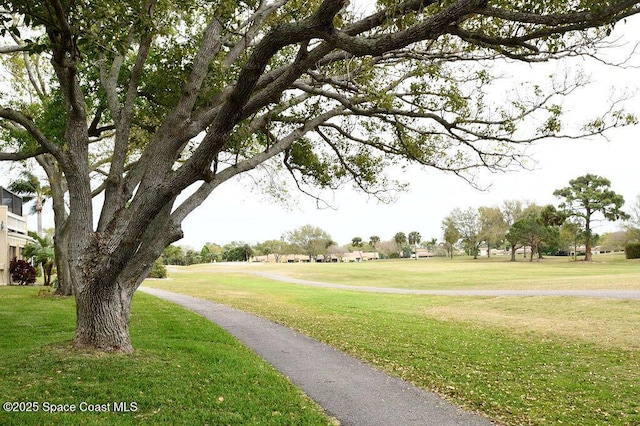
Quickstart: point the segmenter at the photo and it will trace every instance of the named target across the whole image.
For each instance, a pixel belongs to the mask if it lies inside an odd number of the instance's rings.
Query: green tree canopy
[[[491,249],[497,247],[504,239],[507,228],[502,211],[497,207],[479,207],[481,230],[480,229],[481,238],[487,243],[487,257],[490,257]]]
[[[456,243],[460,240],[461,236],[459,231],[456,225],[454,217],[451,214],[444,219],[442,223],[443,237],[445,244],[446,248],[450,258],[453,258],[453,252]]]
[[[170,265],[184,265],[186,264],[184,251],[182,247],[174,245],[169,245],[163,250],[162,257],[165,264]]]
[[[202,262],[210,263],[216,261],[220,261],[223,249],[216,244],[212,243],[207,243],[203,245],[203,246],[200,252],[200,257]]]
[[[534,205],[530,205],[525,210],[522,217],[512,224],[504,238],[511,244],[511,261],[515,261],[515,252],[516,248],[524,246],[530,248],[529,257],[531,262],[536,252],[541,258],[544,245],[557,246],[559,234],[559,228],[564,221],[564,216],[557,212],[554,206],[549,205],[542,207]]]
[[[412,245],[416,245],[420,243],[421,239],[422,238],[420,233],[416,231],[411,231],[407,236],[407,242]]]
[[[254,250],[248,243],[235,241],[223,246],[222,259],[226,261],[241,262],[245,262],[249,261],[254,254]]]
[[[554,195],[561,199],[560,207],[568,217],[575,217],[580,219],[584,225],[585,249],[585,261],[592,261],[591,249],[593,234],[592,228],[595,221],[599,220],[598,215],[609,221],[627,219],[631,217],[621,209],[624,204],[624,198],[610,189],[611,183],[608,179],[597,175],[588,174],[571,180],[567,187],[554,191]]]
[[[317,256],[326,254],[329,247],[334,244],[329,234],[320,228],[309,224],[307,224],[286,233],[285,238],[290,244],[298,248],[300,252],[308,255],[310,260],[317,258]]]
[[[256,245],[255,249],[258,254],[265,255],[270,255],[274,256],[276,262],[279,261],[281,256],[290,252],[289,244],[282,240],[273,239],[271,240],[267,240],[263,242]]]
[[[447,220],[454,226],[458,233],[460,239],[465,247],[465,250],[477,260],[479,249],[483,241],[483,237],[481,234],[482,228],[482,224],[480,220],[480,214],[478,210],[471,207],[463,210],[459,208],[454,209],[449,215]]]
[[[625,222],[624,227],[627,233],[627,241],[640,241],[640,195],[636,195],[635,202],[631,207],[631,211],[630,216],[627,222]]]
[[[407,237],[405,233],[403,232],[398,232],[394,235],[393,240],[399,253],[403,253],[405,244],[406,246],[407,241]]]

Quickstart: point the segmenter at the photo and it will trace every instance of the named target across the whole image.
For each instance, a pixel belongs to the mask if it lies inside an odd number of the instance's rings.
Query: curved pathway
[[[259,271],[253,271],[249,269],[244,269],[237,272],[245,272],[281,282],[318,287],[369,292],[374,292],[400,294],[433,295],[456,296],[561,296],[584,297],[606,298],[623,299],[636,299],[640,300],[640,290],[617,290],[613,289],[599,290],[426,290],[349,285],[314,281],[294,278],[283,275]]]
[[[337,418],[342,426],[414,425],[463,426],[488,426],[494,424],[482,416],[466,412],[444,400],[435,394],[420,389],[408,383],[367,366],[358,360],[291,329],[224,305],[168,291],[140,286],[141,291],[184,306],[216,323],[251,348],[299,387],[331,416]]]

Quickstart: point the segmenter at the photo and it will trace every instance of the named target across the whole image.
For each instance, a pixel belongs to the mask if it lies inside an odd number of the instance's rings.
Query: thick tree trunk
[[[511,248],[511,257],[510,261],[515,262],[516,260],[516,250],[517,250],[513,245]]]
[[[42,212],[43,208],[42,201],[40,196],[38,196],[38,203],[36,207],[37,221],[37,233],[39,237],[42,237]]]
[[[56,290],[56,294],[60,296],[70,296],[73,294],[73,290],[69,268],[69,264],[66,255],[56,257],[56,265],[58,286]]]
[[[129,324],[131,301],[137,288],[149,274],[155,261],[159,257],[166,246],[182,237],[182,231],[178,225],[173,225],[168,219],[172,204],[168,203],[157,215],[138,239],[135,251],[131,250],[125,242],[113,247],[105,243],[104,235],[95,232],[91,238],[92,242],[82,252],[75,265],[72,265],[71,272],[76,304],[76,332],[73,343],[75,347],[101,351],[127,353],[134,351],[129,336]],[[128,254],[127,258],[122,257],[120,250],[124,250]]]
[[[587,208],[585,219],[585,256],[584,261],[592,261],[591,242],[592,236],[591,229],[591,210]]]
[[[68,235],[66,226],[62,226],[62,230],[59,226],[56,226],[54,244],[55,261],[56,265],[58,286],[55,293],[60,296],[71,296],[73,293],[73,289],[71,277],[70,265],[68,251]]]
[[[116,283],[107,286],[92,283],[87,285],[81,290],[77,290],[75,295],[77,316],[76,325],[76,332],[73,343],[76,348],[87,348],[110,352],[131,353],[133,349],[130,339],[128,326],[129,322],[131,301],[134,291],[127,289]]]
[[[588,242],[585,251],[585,256],[584,261],[588,261],[586,262],[592,261],[592,254],[590,244],[589,246]]]
[[[68,296],[72,295],[72,285],[70,269],[69,252],[69,238],[68,215],[66,211],[64,196],[65,191],[63,182],[64,178],[53,157],[49,153],[35,157],[38,162],[46,172],[51,190],[52,200],[54,215],[55,232],[54,237],[54,250],[57,278],[58,286],[55,293],[60,296]]]
[[[591,240],[590,230],[587,228],[586,234],[585,249],[585,256],[584,261],[592,261]]]

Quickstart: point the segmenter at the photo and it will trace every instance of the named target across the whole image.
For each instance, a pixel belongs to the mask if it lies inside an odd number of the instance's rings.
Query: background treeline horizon
[[[411,257],[418,247],[435,256],[452,256],[456,254],[464,254],[476,257],[480,254],[480,248],[486,248],[486,254],[490,256],[493,249],[511,251],[512,256],[518,248],[529,247],[530,260],[536,255],[569,254],[584,246],[586,238],[584,220],[570,216],[561,209],[551,205],[542,206],[529,201],[509,200],[498,206],[483,206],[476,208],[454,209],[441,222],[442,235],[423,237],[418,230],[402,230],[385,240],[375,233],[369,236],[354,236],[350,242],[338,243],[332,239],[330,233],[318,226],[307,224],[285,233],[278,239],[271,239],[260,242],[232,241],[226,244],[207,243],[199,250],[178,245],[171,245],[165,249],[162,259],[165,264],[186,265],[224,261],[248,261],[257,256],[272,255],[276,257],[289,254],[306,255],[310,258],[329,255],[339,258],[346,253],[355,251],[376,252],[383,258]],[[620,222],[619,230],[600,234],[591,231],[590,239],[593,246],[600,246],[603,251],[622,251],[627,243],[640,240],[640,194],[632,205],[628,219]],[[598,217],[591,219],[594,224],[606,220]]]

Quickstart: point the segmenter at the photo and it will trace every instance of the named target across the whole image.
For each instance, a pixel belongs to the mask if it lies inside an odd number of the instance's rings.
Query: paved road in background
[[[427,290],[348,285],[299,279],[283,275],[253,270],[248,268],[233,272],[249,273],[277,281],[301,285],[338,289],[371,292],[402,294],[457,296],[560,296],[583,297],[607,298],[620,299],[636,299],[640,300],[640,290],[534,290]]]
[[[221,304],[167,291],[140,286],[141,291],[184,306],[203,316],[222,327],[256,352],[299,387],[331,416],[339,420],[342,426],[418,425],[451,426],[490,426],[492,422],[481,416],[464,411],[432,393],[418,388],[408,383],[367,366],[358,360],[293,330],[256,316]]]

